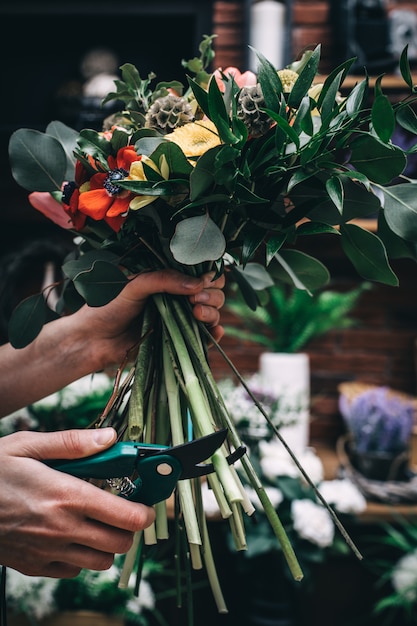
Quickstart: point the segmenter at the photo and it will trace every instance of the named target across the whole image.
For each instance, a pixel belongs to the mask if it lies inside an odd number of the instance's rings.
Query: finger
[[[23,457],[33,458],[38,460],[63,458],[67,459],[80,458],[94,454],[103,450],[115,442],[117,435],[113,427],[93,430],[83,429],[75,429],[48,433],[34,432],[20,432],[12,434],[2,440],[2,451],[7,454]]]

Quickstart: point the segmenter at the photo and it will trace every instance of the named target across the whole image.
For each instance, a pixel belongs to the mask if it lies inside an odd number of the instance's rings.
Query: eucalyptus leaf
[[[48,124],[46,128],[46,134],[53,136],[60,142],[65,152],[67,159],[67,167],[65,175],[65,180],[68,181],[74,180],[75,176],[75,167],[76,159],[74,153],[77,147],[78,132],[59,121],[53,121]]]
[[[75,278],[79,273],[91,270],[96,260],[104,261],[107,263],[112,263],[117,266],[120,262],[120,258],[112,252],[102,249],[97,250],[93,250],[86,252],[76,259],[69,260],[63,264],[62,269],[63,273],[71,280]]]
[[[42,191],[51,192],[60,190],[65,179],[67,171],[67,157],[64,149],[59,141],[54,137],[38,131],[29,129],[18,129],[11,136],[9,142],[9,156],[12,174],[17,183],[28,191]]]
[[[207,215],[188,218],[178,223],[170,243],[170,249],[176,261],[185,265],[195,265],[208,261],[213,261],[218,259],[224,254],[226,246],[226,242],[223,234],[214,221]]]
[[[10,318],[8,326],[8,334],[10,343],[14,348],[19,349],[23,348],[32,342],[38,335],[47,320],[49,310],[44,297],[42,293],[40,293],[29,297],[20,302],[14,310]]]
[[[84,299],[88,305],[93,307],[102,306],[108,303],[116,297],[117,297],[128,281],[124,273],[118,267],[111,263],[97,259],[89,270],[79,272],[72,280],[76,289]]]

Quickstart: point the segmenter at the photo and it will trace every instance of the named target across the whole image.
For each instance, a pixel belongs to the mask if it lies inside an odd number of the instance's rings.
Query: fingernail
[[[200,291],[202,292],[197,293],[194,297],[195,302],[204,303],[209,301],[210,297],[208,293],[204,291]]]
[[[94,441],[99,445],[104,446],[110,444],[114,440],[115,432],[113,428],[109,427],[108,428],[98,429],[94,431]]]

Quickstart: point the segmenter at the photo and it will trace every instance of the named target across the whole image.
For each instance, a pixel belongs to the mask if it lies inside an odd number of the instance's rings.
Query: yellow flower
[[[142,156],[141,160],[133,162],[130,167],[129,178],[131,180],[147,181],[143,166],[144,163],[162,176],[167,181],[169,177],[169,167],[165,155],[162,155],[158,168],[152,160],[148,157]],[[133,198],[129,205],[130,210],[138,210],[148,205],[157,199],[157,196],[143,195],[138,195]]]
[[[193,122],[177,128],[171,133],[164,138],[177,144],[188,158],[196,157],[200,156],[210,149],[221,144],[215,124],[209,120],[200,120],[202,121]]]
[[[291,91],[295,83],[298,78],[298,73],[292,70],[288,69],[284,69],[277,72],[282,84],[284,92],[288,93]]]
[[[308,94],[310,98],[317,102],[323,87],[323,83],[319,83],[312,85],[308,91]],[[312,116],[320,116],[319,112],[317,108],[316,108],[311,112]]]

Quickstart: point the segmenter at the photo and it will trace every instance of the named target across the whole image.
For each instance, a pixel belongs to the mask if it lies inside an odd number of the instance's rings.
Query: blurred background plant
[[[150,560],[145,562],[141,571],[140,585],[136,586],[136,577],[132,575],[127,588],[119,588],[118,583],[121,572],[121,557],[116,557],[114,565],[106,571],[98,571],[82,570],[77,577],[70,579],[54,579],[43,577],[26,576],[12,569],[7,570],[6,591],[7,606],[9,615],[23,615],[29,619],[29,623],[36,624],[60,611],[93,611],[104,615],[121,617],[126,623],[148,626],[152,615],[152,624],[167,626],[165,621],[155,608],[156,600],[151,581],[154,574],[160,574],[163,565]]]
[[[323,289],[311,293],[288,284],[277,282],[257,293],[262,305],[253,310],[249,308],[239,292],[231,290],[226,302],[226,308],[244,321],[244,329],[226,325],[227,335],[236,337],[263,345],[271,352],[295,353],[304,348],[311,339],[322,335],[331,330],[350,328],[359,322],[350,315],[363,292],[371,288],[370,283],[364,282],[354,289],[347,291],[339,291],[335,289]]]

